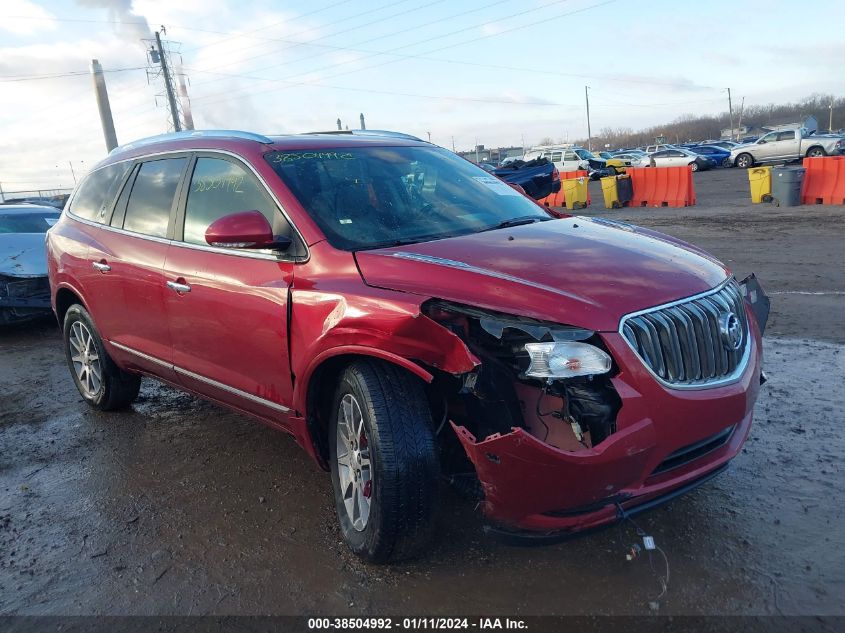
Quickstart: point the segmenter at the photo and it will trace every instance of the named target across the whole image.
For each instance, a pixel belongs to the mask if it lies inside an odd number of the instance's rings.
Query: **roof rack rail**
[[[110,154],[129,149],[133,149],[144,146],[166,141],[199,138],[233,138],[245,140],[251,140],[266,144],[272,144],[273,140],[263,135],[246,131],[234,130],[192,130],[188,131],[172,132],[139,139],[117,147],[111,150]]]
[[[412,135],[404,133],[386,130],[371,130],[335,130],[311,132],[307,134],[346,135],[369,136],[403,139],[408,140],[422,141],[422,139]]]

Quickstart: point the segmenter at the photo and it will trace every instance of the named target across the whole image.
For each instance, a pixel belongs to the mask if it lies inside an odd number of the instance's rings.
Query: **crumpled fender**
[[[656,434],[651,420],[647,418],[614,434],[597,447],[573,452],[563,451],[548,445],[519,427],[506,434],[495,434],[479,442],[465,427],[450,422],[475,469],[484,491],[483,511],[488,519],[507,524],[517,524],[526,517],[546,512],[585,506],[614,495],[619,491],[638,483],[656,445]]]
[[[418,363],[454,374],[465,373],[475,368],[480,362],[457,336],[439,324],[420,313],[416,296],[413,303],[395,300],[390,291],[373,290],[373,296],[345,296],[340,294],[293,290],[292,342],[291,349],[294,372],[297,377],[294,395],[295,410],[304,411],[308,383],[317,367],[331,357],[344,354],[354,354],[377,357],[404,367],[429,383],[433,375]]]

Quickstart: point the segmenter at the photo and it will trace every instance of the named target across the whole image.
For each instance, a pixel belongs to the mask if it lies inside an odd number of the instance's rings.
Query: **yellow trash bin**
[[[569,210],[578,209],[584,209],[587,205],[587,194],[588,192],[586,179],[582,176],[577,178],[567,179],[562,180],[561,184],[564,192],[566,208]]]
[[[605,207],[607,209],[618,208],[621,206],[619,199],[617,185],[617,178],[614,174],[614,176],[605,177],[601,178],[601,184]]]
[[[750,187],[752,203],[768,202],[771,201],[771,167],[756,167],[748,169],[748,175]]]

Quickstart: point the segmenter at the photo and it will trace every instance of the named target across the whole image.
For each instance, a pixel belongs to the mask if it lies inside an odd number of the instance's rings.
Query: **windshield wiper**
[[[546,218],[538,216],[523,216],[515,218],[509,219],[487,228],[482,231],[488,231],[518,226],[544,221],[552,218]]]

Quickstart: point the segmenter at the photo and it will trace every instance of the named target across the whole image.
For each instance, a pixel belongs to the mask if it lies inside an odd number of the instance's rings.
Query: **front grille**
[[[742,293],[736,281],[731,279],[728,283],[708,293],[623,317],[621,333],[648,368],[667,385],[678,388],[692,388],[712,386],[734,379],[744,368],[749,349],[749,330]],[[729,334],[731,324],[741,332],[740,345],[734,350]],[[732,313],[737,321],[730,319]]]

